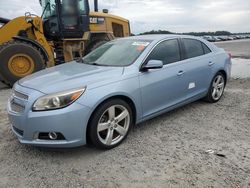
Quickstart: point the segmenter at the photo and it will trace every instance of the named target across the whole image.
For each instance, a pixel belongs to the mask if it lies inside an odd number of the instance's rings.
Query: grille
[[[13,93],[15,97],[26,100],[28,100],[28,95],[26,95],[17,91],[13,91],[15,92]]]
[[[22,113],[25,109],[25,107],[18,104],[13,101],[11,103],[11,110],[18,113]]]
[[[26,104],[29,97],[28,96],[28,95],[22,93],[15,90],[13,90],[12,95],[10,101],[10,107],[13,112],[20,113],[24,112],[25,108],[25,104]]]

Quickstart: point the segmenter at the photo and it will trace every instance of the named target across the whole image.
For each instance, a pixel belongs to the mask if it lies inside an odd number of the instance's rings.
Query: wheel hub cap
[[[25,54],[16,54],[9,59],[8,63],[8,67],[11,73],[16,76],[19,77],[23,77],[28,75],[34,72],[34,69],[35,65],[33,59],[29,56]]]

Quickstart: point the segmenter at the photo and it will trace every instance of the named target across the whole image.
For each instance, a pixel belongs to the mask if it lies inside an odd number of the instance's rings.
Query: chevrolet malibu
[[[204,99],[211,103],[218,102],[222,96],[231,71],[231,57],[225,51],[202,39],[190,36],[166,35],[149,35],[145,36],[138,36],[114,40],[101,46],[83,58],[78,60],[41,71],[18,81],[14,86],[7,107],[12,129],[21,143],[26,144],[45,147],[74,147],[90,143],[98,148],[105,149],[110,149],[120,144],[127,136],[132,126],[176,108],[200,99]]]

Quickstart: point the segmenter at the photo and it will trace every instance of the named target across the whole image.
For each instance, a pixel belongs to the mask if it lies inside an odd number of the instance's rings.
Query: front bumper
[[[11,107],[11,101],[9,100],[7,108],[9,118],[12,128],[12,130],[18,138],[21,143],[24,144],[39,146],[44,147],[75,147],[87,144],[86,143],[86,133],[88,121],[89,117],[90,117],[91,109],[76,102],[69,106],[65,108],[57,110],[37,112],[33,112],[31,109],[34,102],[38,97],[43,95],[45,95],[37,91],[17,85],[15,85],[15,90],[21,93],[26,93],[29,97],[25,104],[25,110],[20,113],[13,111]],[[38,136],[41,133],[48,133],[53,132],[61,133],[65,139],[61,140],[40,139]]]

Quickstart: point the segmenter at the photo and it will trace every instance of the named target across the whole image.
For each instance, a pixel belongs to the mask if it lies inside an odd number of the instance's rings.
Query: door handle
[[[184,74],[184,71],[179,71],[177,75],[180,76]]]
[[[210,66],[214,65],[214,62],[210,61],[208,65]]]

